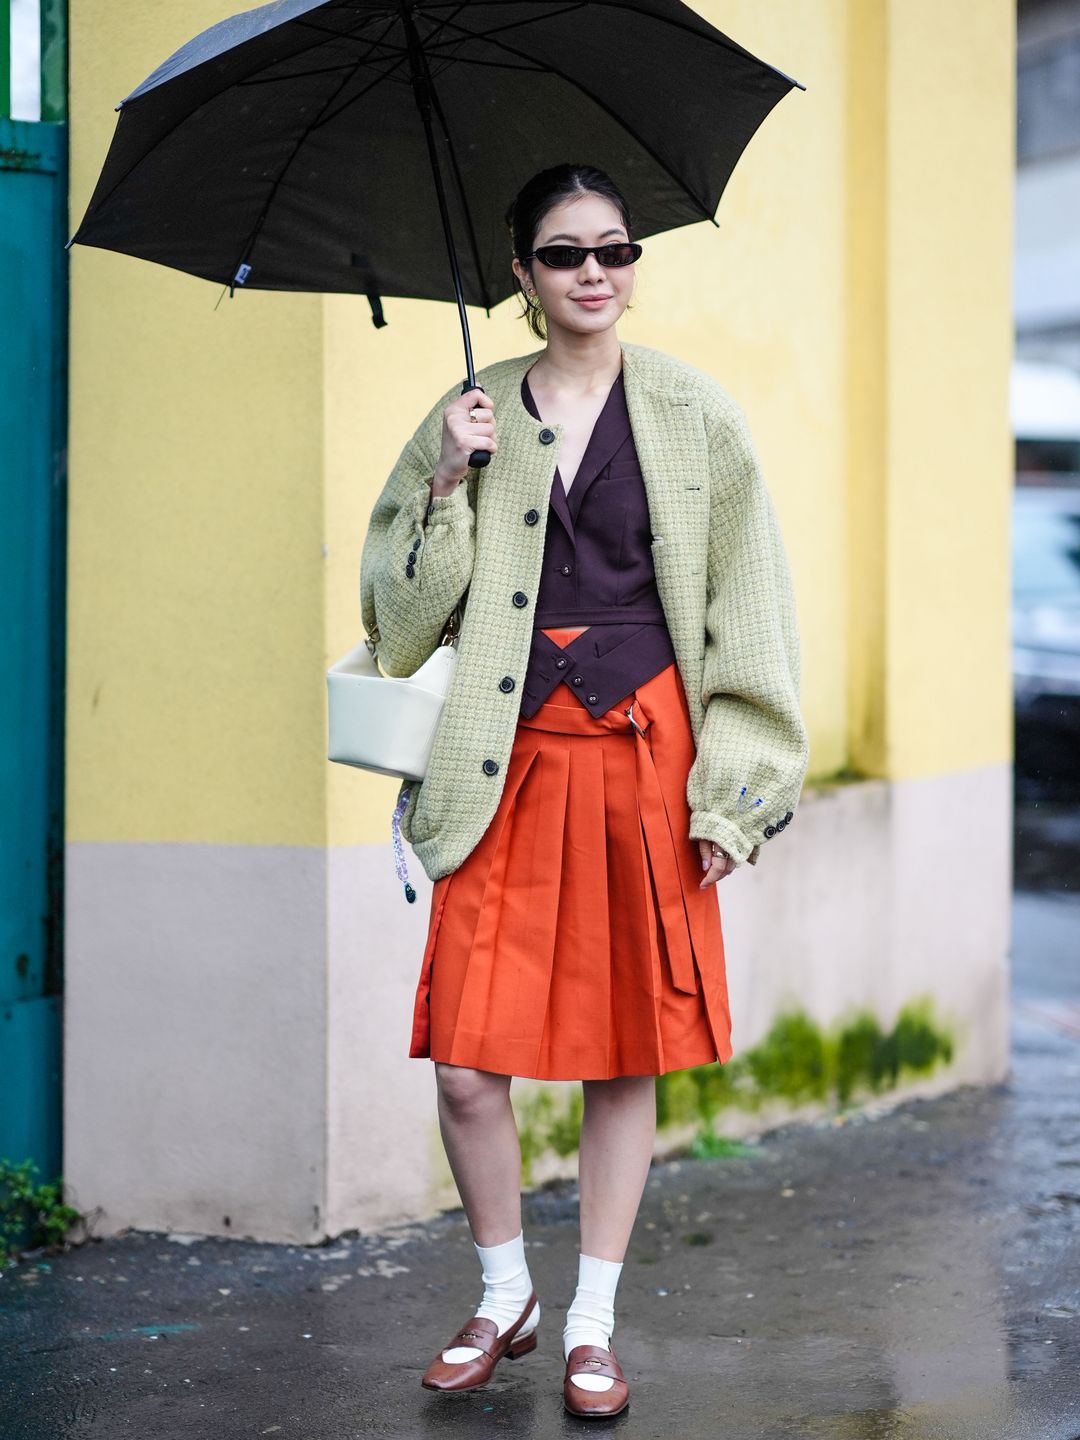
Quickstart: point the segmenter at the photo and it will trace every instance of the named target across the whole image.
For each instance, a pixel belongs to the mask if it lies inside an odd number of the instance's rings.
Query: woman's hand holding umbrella
[[[498,446],[495,434],[494,405],[491,398],[479,388],[473,388],[450,402],[444,410],[441,450],[432,485],[432,495],[438,496],[452,493],[476,460],[472,458],[477,450],[495,454]]]

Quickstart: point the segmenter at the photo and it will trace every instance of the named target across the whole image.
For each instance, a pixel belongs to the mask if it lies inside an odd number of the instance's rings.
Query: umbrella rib
[[[445,117],[429,72],[430,94],[442,128],[464,218],[478,278],[483,292],[485,309],[490,312],[491,302],[478,252],[478,247],[463,180],[452,145]],[[328,113],[326,107],[312,124],[300,143],[304,142],[309,134],[334,120],[347,109],[364,98],[396,69],[400,67],[400,59],[397,64],[364,89]],[[436,23],[435,33],[453,23],[451,17],[442,17]],[[455,0],[454,13],[460,13],[468,0]],[[423,48],[426,56],[429,47],[425,41]],[[402,52],[404,60],[408,52]],[[336,93],[341,94],[342,85]]]
[[[525,27],[532,27],[539,23],[536,16],[531,16],[526,20],[511,20],[510,24],[502,24],[493,30],[464,30],[471,40],[488,40],[493,35],[505,35],[506,30],[519,30]],[[544,20],[558,19],[565,14],[572,14],[577,10],[586,10],[593,0],[573,0],[573,4],[562,4],[559,10],[554,10],[544,16]],[[455,41],[447,43],[459,43]]]
[[[392,75],[407,59],[407,52],[401,52],[401,57],[361,92],[329,115],[326,113],[367,57],[359,58],[349,74],[344,78],[333,95],[328,97],[319,114],[311,123],[297,141],[285,164],[275,179],[249,237],[233,270],[233,277],[241,265],[247,262],[260,233],[270,206],[288,170],[311,134],[350,105],[368,94]],[[390,15],[382,35],[369,41],[367,53],[384,43],[386,33],[396,23],[397,15]],[[443,19],[440,26],[451,22]],[[459,9],[466,1],[460,0]]]
[[[615,9],[621,13],[629,12],[692,35],[695,39],[707,41],[753,62],[771,71],[790,83],[805,91],[806,86],[768,62],[753,54],[718,30],[711,34],[704,33],[684,21],[639,8],[626,0],[583,0],[584,6]],[[500,8],[505,5],[517,5],[521,0],[474,0],[474,7]],[[425,11],[438,8],[452,0],[426,0]],[[535,20],[514,23],[522,24],[536,24]],[[560,0],[550,0],[553,5]]]
[[[320,112],[295,143],[290,154],[273,182],[250,235],[233,269],[231,280],[236,274],[240,266],[248,261],[248,257],[252,254],[271,204],[287,173],[309,136],[317,126],[321,117],[348,83],[350,78],[364,62],[362,57],[357,60],[349,76],[344,77],[334,93],[328,96]],[[371,88],[382,81],[391,72],[387,72],[376,80]],[[393,68],[397,68],[402,63],[399,59]],[[394,23],[391,18],[387,28]]]
[[[546,66],[538,64],[514,64],[507,60],[484,60],[473,57],[462,57],[451,55],[444,55],[442,64],[436,73],[442,75],[453,63],[463,63],[483,68],[494,68],[506,71],[513,71],[523,73],[542,74],[549,73]]]
[[[96,214],[131,177],[137,168],[156,150],[156,145],[139,157],[131,167],[120,176],[106,194],[104,194],[93,208],[93,213]],[[318,27],[309,25],[305,27],[336,39],[350,39],[354,37],[346,33],[338,34],[337,32],[323,31]],[[310,51],[318,49],[321,42],[313,42],[311,45],[303,47],[290,56],[289,59],[294,59],[299,55],[309,53]],[[174,134],[179,125],[190,119],[194,111],[190,111],[170,130],[169,135]],[[249,83],[249,77],[245,77],[245,79],[233,82],[233,85],[225,88],[237,87]],[[124,101],[117,107],[120,111],[122,120],[124,110],[128,102]],[[386,25],[383,32],[384,35],[390,27]],[[85,219],[90,217],[91,212],[88,210]],[[294,21],[293,24],[299,25],[303,22]],[[203,102],[202,102],[194,108],[197,110]],[[364,20],[362,24],[368,23]],[[272,63],[281,63],[277,61]]]
[[[366,97],[375,86],[371,85],[358,94],[349,98],[331,113],[321,115],[312,129],[322,128],[322,126],[329,123],[351,106]],[[454,0],[455,14],[461,11],[470,0]],[[453,22],[448,17],[438,22],[441,28]],[[375,84],[381,83],[392,72],[386,72]],[[407,59],[407,51],[403,49],[400,53],[403,59]]]
[[[328,38],[350,40],[356,38],[357,30],[361,29],[373,20],[389,16],[393,22],[397,13],[388,8],[381,11],[374,11],[364,16],[356,27],[341,31],[337,31],[317,25],[299,16],[288,23],[302,29],[306,29]]]
[[[382,83],[388,79],[408,61],[407,53],[402,51],[398,60],[385,71],[373,79],[371,83],[359,92],[351,97],[330,114],[323,113],[312,125],[304,137],[316,130],[321,128],[342,113],[352,105],[363,99]]]
[[[690,189],[685,182],[642,137],[607,105],[581,83],[548,63],[545,67],[547,72],[558,76],[577,89],[608,115],[636,141],[641,147],[679,187],[702,212],[702,217],[716,223],[712,210],[697,196]],[[506,50],[519,58],[530,58],[522,52],[502,41],[492,40],[489,33],[471,38],[487,40],[498,48]],[[456,28],[453,21],[446,21],[449,26]],[[467,29],[464,34],[472,35]]]
[[[242,79],[235,82],[236,88],[268,84],[274,84],[297,79],[337,73],[344,70],[355,72],[357,61],[351,61],[340,65],[318,69],[302,71],[295,71],[284,74],[266,76],[262,75]]]
[[[537,17],[533,16],[528,18],[514,21],[490,31],[478,32],[464,31],[471,38],[481,40],[489,39],[493,36],[524,27],[534,27],[538,22]],[[591,0],[574,0],[574,3],[562,4],[560,8],[542,16],[544,21],[587,8]],[[458,40],[445,43],[460,43],[460,36]],[[513,0],[514,4],[519,0]]]

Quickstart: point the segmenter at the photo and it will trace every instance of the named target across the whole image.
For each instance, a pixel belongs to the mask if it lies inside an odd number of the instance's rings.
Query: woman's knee
[[[510,1077],[473,1068],[435,1062],[437,1083],[440,1100],[455,1116],[464,1117],[484,1114],[503,1104],[508,1096]]]
[[[656,1077],[647,1075],[628,1075],[601,1079],[586,1080],[582,1082],[585,1100],[591,1097],[615,1099],[626,1096],[642,1097],[651,1091],[655,1093]]]
[[[620,1076],[608,1079],[583,1081],[583,1101],[586,1110],[593,1109],[599,1111],[610,1108],[618,1110],[623,1107],[655,1109],[655,1097],[656,1091],[655,1076]]]

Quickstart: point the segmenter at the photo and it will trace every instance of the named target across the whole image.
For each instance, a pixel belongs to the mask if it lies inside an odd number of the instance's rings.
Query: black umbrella
[[[728,179],[751,137],[778,100],[799,83],[751,54],[677,0],[278,0],[213,25],[180,48],[122,102],[113,140],[84,218],[71,241],[139,256],[234,288],[365,293],[377,327],[384,325],[382,295],[458,301],[468,373],[462,391],[476,386],[465,304],[491,308],[515,292],[503,215],[527,175],[581,154],[615,177],[635,217],[634,239],[713,217]],[[433,241],[442,231],[450,267]],[[490,453],[480,450],[470,461],[486,465]]]

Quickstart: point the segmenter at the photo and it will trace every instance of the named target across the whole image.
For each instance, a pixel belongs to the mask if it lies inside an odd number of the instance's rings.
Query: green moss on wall
[[[794,1104],[832,1099],[842,1107],[860,1090],[876,1094],[896,1086],[904,1074],[925,1074],[954,1058],[953,1038],[933,1020],[931,1001],[922,998],[904,1006],[891,1030],[884,1031],[870,1012],[861,1012],[825,1031],[801,1011],[789,1010],[778,1016],[763,1040],[722,1066],[717,1063],[657,1078],[659,1113],[673,1111],[663,1092],[674,1085],[680,1097],[685,1095],[685,1074],[694,1082],[699,1099],[696,1113],[706,1133],[711,1131],[715,1117],[726,1104],[752,1110],[769,1100],[784,1099]],[[680,1119],[688,1119],[685,1104],[679,1104]]]
[[[933,1018],[931,1000],[919,998],[904,1006],[891,1030],[883,1031],[873,1014],[861,1011],[826,1031],[800,1010],[787,1010],[778,1016],[761,1042],[723,1064],[713,1063],[656,1077],[657,1129],[698,1123],[699,1129],[690,1151],[701,1159],[739,1152],[736,1143],[715,1134],[716,1120],[728,1106],[754,1111],[765,1102],[780,1099],[793,1104],[833,1101],[842,1108],[859,1092],[879,1093],[896,1086],[904,1075],[925,1074],[953,1059],[954,1040]],[[569,1092],[569,1101],[557,1105],[551,1090],[539,1089],[514,1101],[523,1157],[523,1183],[530,1184],[533,1161],[549,1150],[566,1157],[578,1148],[584,1096],[580,1088]]]
[[[764,1039],[741,1057],[753,1083],[754,1092],[761,1097],[783,1098],[795,1103],[810,1100],[824,1100],[829,1084],[828,1040],[809,1018],[799,1012],[789,1012],[778,1017]]]

